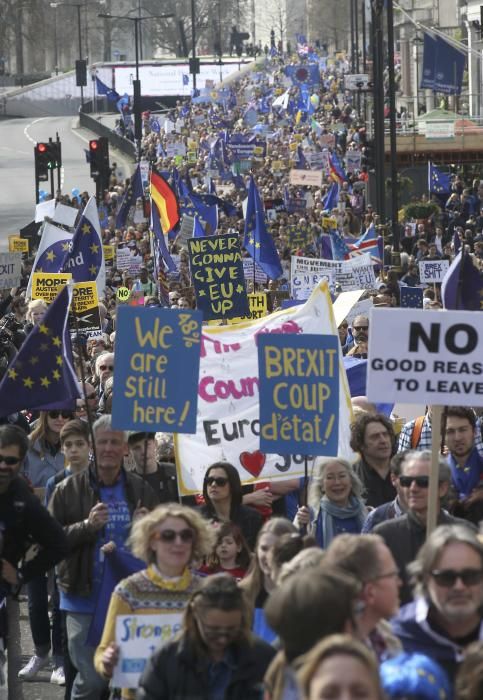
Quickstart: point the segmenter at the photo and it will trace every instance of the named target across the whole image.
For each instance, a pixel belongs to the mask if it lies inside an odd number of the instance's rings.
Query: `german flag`
[[[178,200],[173,190],[165,179],[152,169],[150,179],[150,194],[152,203],[156,205],[158,211],[163,233],[166,234],[174,228],[180,220],[180,216]]]

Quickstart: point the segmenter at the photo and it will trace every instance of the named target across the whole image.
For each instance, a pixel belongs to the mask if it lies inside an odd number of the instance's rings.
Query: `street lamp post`
[[[172,18],[175,14],[171,13],[157,16],[140,16],[134,17],[108,14],[104,13],[100,13],[97,17],[105,19],[111,19],[126,20],[134,22],[135,56],[135,67],[136,77],[133,83],[133,101],[134,123],[134,134],[136,146],[136,161],[140,162],[141,152],[142,127],[141,114],[141,83],[139,77],[139,46],[140,24],[143,20],[164,19]]]

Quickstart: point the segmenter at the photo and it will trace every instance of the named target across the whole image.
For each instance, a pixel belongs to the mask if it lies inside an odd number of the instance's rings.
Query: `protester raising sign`
[[[198,393],[198,410],[196,434],[188,437],[176,434],[175,441],[180,487],[183,493],[196,493],[202,490],[204,473],[209,465],[218,460],[227,460],[237,467],[242,481],[246,483],[270,478],[278,480],[304,475],[304,457],[302,452],[290,455],[270,454],[260,450],[258,339],[263,336],[271,337],[282,334],[309,334],[338,336],[328,286],[322,282],[305,304],[276,312],[266,317],[229,326],[203,328]],[[340,387],[338,414],[338,455],[350,457],[351,453],[349,445],[351,416],[350,397],[340,349],[338,348],[337,362]]]
[[[481,350],[483,341],[483,315],[474,312],[432,311],[372,309],[370,319],[367,386],[369,400],[374,401],[413,403],[425,403],[435,405],[452,405],[483,406],[483,363]]]
[[[326,261],[315,259],[292,256],[291,260],[292,264],[291,271],[291,295],[294,300],[307,300],[315,286],[322,281],[327,281],[330,291],[334,291],[335,283],[335,271],[324,265]]]
[[[293,453],[336,456],[338,449],[339,369],[339,338],[333,335],[324,336],[308,334],[267,335],[258,337],[260,388],[260,448],[267,452],[277,452],[284,455]]]
[[[120,306],[118,311],[115,350],[116,359],[114,377],[115,391],[113,396],[112,419],[116,428],[143,431],[194,432],[196,425],[197,396],[196,392],[199,370],[201,324],[201,313],[194,311],[142,308]]]
[[[11,288],[19,285],[21,280],[21,272],[22,258],[21,253],[0,253],[0,289]]]
[[[440,283],[444,277],[449,268],[449,260],[425,260],[419,262],[419,270],[421,283],[425,284]]]
[[[84,333],[91,338],[101,337],[102,335],[98,296],[96,282],[82,282],[75,284],[73,288],[72,311],[70,318],[70,330],[75,332],[79,331]],[[74,318],[74,313],[77,318]]]
[[[244,276],[241,251],[238,237],[233,235],[222,235],[203,238],[192,238],[188,240],[191,274],[195,290],[197,302],[197,308],[201,310],[205,321],[220,318],[230,318],[244,316],[249,314],[249,309]]]

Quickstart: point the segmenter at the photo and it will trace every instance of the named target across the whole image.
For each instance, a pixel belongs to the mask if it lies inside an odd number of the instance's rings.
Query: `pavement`
[[[19,602],[10,600],[8,607],[9,626],[8,663],[8,692],[5,700],[64,700],[64,688],[50,683],[51,666],[40,672],[34,681],[19,681],[18,672],[28,661],[33,653],[33,646],[28,619],[26,596],[21,598]],[[0,689],[0,700],[4,700],[1,694]]]

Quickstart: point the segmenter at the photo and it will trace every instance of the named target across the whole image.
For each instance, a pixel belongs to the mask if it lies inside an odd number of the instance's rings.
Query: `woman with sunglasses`
[[[41,575],[28,583],[28,601],[29,619],[34,645],[34,654],[23,668],[19,672],[19,677],[24,680],[32,680],[49,662],[49,652],[52,648],[54,666],[51,677],[51,682],[59,685],[64,683],[64,662],[62,640],[62,630],[57,589],[55,587],[53,597],[52,630],[49,618],[47,575]],[[29,438],[30,447],[24,462],[23,471],[35,488],[45,488],[48,479],[55,476],[64,469],[64,456],[61,450],[60,432],[64,425],[75,417],[73,412],[62,410],[41,411],[37,424]]]
[[[112,595],[102,637],[94,658],[96,671],[110,680],[119,658],[119,647],[116,641],[116,619],[118,615],[155,615],[170,614],[170,622],[174,613],[179,614],[179,621],[191,595],[200,585],[201,579],[191,571],[191,567],[208,555],[212,548],[214,537],[210,527],[193,509],[173,503],[159,506],[149,514],[134,523],[130,543],[133,554],[147,563],[148,567],[119,582]],[[124,689],[122,697],[135,698],[134,690]]]
[[[254,508],[242,505],[242,487],[238,470],[231,464],[227,462],[217,462],[209,466],[205,474],[203,486],[203,496],[206,504],[200,507],[201,515],[215,524],[231,521],[240,527],[241,531],[251,550],[255,547],[256,540],[263,523],[262,516]]]
[[[137,696],[138,700],[179,700],[183,699],[212,700],[258,700],[263,697],[263,677],[275,653],[274,649],[251,634],[249,627],[249,615],[244,597],[233,578],[225,573],[206,578],[200,589],[193,595],[184,615],[181,635],[156,651],[149,660],[141,677]]]

